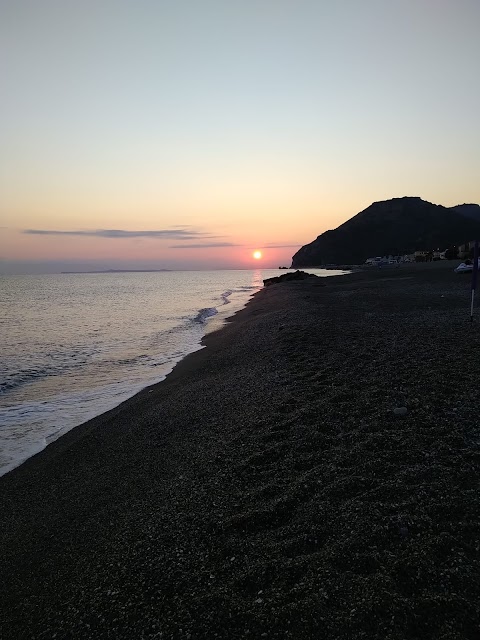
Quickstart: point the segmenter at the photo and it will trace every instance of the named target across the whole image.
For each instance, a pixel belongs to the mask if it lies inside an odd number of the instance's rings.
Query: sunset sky
[[[263,250],[263,266],[289,265],[294,251],[327,229],[334,228],[376,200],[408,195],[450,206],[465,202],[480,202],[480,1],[474,0],[42,0],[0,0],[0,272],[58,270],[71,266],[90,268],[252,268],[254,249]]]

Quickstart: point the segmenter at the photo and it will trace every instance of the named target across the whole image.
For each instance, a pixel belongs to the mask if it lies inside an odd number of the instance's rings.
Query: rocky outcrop
[[[332,264],[361,264],[369,257],[380,255],[401,255],[427,249],[444,249],[455,244],[460,244],[480,236],[480,219],[465,216],[467,206],[469,213],[473,213],[478,205],[461,205],[449,208],[427,202],[418,197],[403,197],[374,203],[334,230],[327,231],[319,236],[312,242],[302,247],[292,258],[292,268],[311,267]]]
[[[292,281],[298,281],[313,278],[318,278],[318,276],[311,274],[306,273],[302,271],[297,270],[297,271],[284,274],[280,276],[270,278],[263,280],[264,286],[269,286],[278,283]]]

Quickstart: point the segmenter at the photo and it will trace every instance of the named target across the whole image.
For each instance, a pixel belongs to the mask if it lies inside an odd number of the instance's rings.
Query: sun
[[[257,250],[253,252],[253,258],[257,260],[261,259],[262,257],[262,252],[258,250]]]

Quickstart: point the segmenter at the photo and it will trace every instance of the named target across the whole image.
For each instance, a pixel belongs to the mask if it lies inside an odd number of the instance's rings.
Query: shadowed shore
[[[71,431],[0,481],[1,602],[0,635],[6,638],[211,638],[479,639],[480,605],[480,452],[478,370],[480,347],[480,311],[472,328],[469,319],[469,277],[453,274],[453,264],[407,266],[340,277],[278,284],[261,291],[227,326],[205,338],[206,349],[186,357],[163,382],[147,389],[115,409]],[[407,415],[395,417],[394,408],[407,407]]]

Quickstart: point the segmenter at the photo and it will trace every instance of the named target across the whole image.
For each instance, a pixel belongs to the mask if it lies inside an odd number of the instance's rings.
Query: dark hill
[[[466,204],[457,205],[451,208],[454,211],[477,221],[480,221],[480,205],[476,204],[470,204],[464,203]]]
[[[319,236],[313,242],[302,247],[292,258],[292,268],[310,267],[325,264],[361,264],[369,257],[380,255],[402,255],[418,250],[441,248],[442,250],[454,244],[460,244],[480,236],[480,221],[464,215],[463,207],[478,207],[478,205],[458,205],[458,207],[448,208],[427,202],[418,197],[403,197],[374,203],[334,230],[327,231]]]

